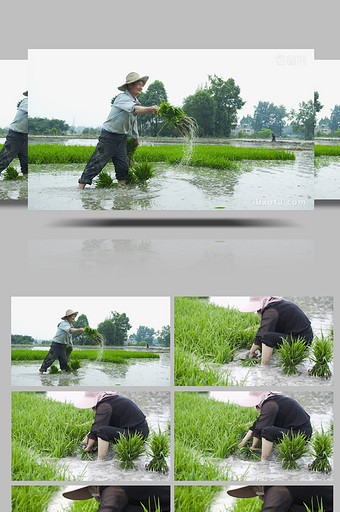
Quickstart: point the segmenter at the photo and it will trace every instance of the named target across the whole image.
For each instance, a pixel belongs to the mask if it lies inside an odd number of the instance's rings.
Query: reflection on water
[[[93,386],[113,386],[117,385],[138,386],[170,386],[170,353],[161,353],[159,359],[152,359],[134,360],[130,359],[128,363],[120,364],[107,363],[96,361],[81,361],[81,368],[75,372],[69,373],[51,374],[47,373],[42,375],[38,373],[38,369],[40,365],[38,361],[13,361],[11,371],[12,385],[15,386],[76,386],[80,385]]]
[[[307,455],[298,460],[298,469],[289,471],[282,468],[281,463],[277,458],[278,452],[274,449],[269,460],[265,462],[255,462],[242,460],[236,455],[231,456],[221,462],[221,466],[230,465],[234,475],[233,480],[239,479],[247,471],[247,480],[259,482],[272,481],[282,482],[313,481],[317,480],[325,482],[333,480],[333,473],[325,474],[320,472],[316,473],[308,470],[308,465],[312,462],[313,458],[311,455]],[[284,394],[296,400],[306,411],[310,415],[312,425],[314,430],[320,431],[322,426],[326,431],[329,427],[333,418],[333,393],[316,391],[308,392],[286,391]],[[226,393],[222,392],[211,392],[209,396],[222,401],[229,401],[233,392]],[[330,459],[331,466],[333,467],[333,459]],[[280,389],[276,388],[274,389],[280,391]]]
[[[340,157],[332,157],[322,156],[317,159],[317,164],[315,168],[315,199],[340,199]]]
[[[0,177],[0,200],[22,200],[27,201],[28,197],[28,188],[27,179],[23,180],[11,181],[7,181]],[[20,167],[16,169],[20,172]]]
[[[203,168],[195,168],[183,165],[155,164],[156,176],[145,186],[128,186],[115,189],[96,189],[94,185],[83,190],[78,190],[78,179],[82,172],[85,164],[39,165],[30,165],[29,190],[29,208],[48,210],[110,210],[212,210],[216,209],[239,210],[304,210],[313,208],[313,190],[314,163],[312,150],[296,152],[296,160],[285,162],[243,162],[238,170],[215,170]],[[114,176],[114,169],[111,162],[106,170]]]

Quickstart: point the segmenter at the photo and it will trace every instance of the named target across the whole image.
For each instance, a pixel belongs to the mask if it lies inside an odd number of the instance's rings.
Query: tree
[[[168,101],[166,91],[164,85],[161,81],[157,80],[150,84],[146,92],[142,92],[138,97],[138,99],[142,106],[160,105],[161,101]],[[142,116],[138,116],[138,120],[139,132],[142,134],[148,131],[153,136],[157,136],[160,126],[161,121],[159,117],[152,114],[143,114]]]
[[[137,330],[135,339],[138,342],[144,341],[150,345],[153,344],[154,341],[155,329],[144,326],[139,326]]]
[[[272,103],[261,101],[260,100],[255,108],[253,122],[252,126],[256,132],[260,132],[264,128],[268,129],[277,134],[282,135],[282,129],[285,125],[284,118],[288,116],[285,108],[283,105],[277,106]]]
[[[104,336],[108,345],[123,346],[127,338],[127,331],[132,328],[129,323],[129,319],[125,313],[111,312],[111,317],[107,318],[99,324],[97,329],[99,333]]]
[[[198,124],[199,130],[198,135],[203,137],[208,136],[214,136],[215,132],[215,124],[216,104],[210,93],[206,90],[198,90],[194,95],[190,95],[184,100],[183,109],[187,115],[194,118]]]
[[[332,131],[333,132],[334,132],[340,129],[340,105],[335,105],[334,108],[331,113],[330,122],[330,127]]]
[[[91,343],[85,334],[81,333],[76,333],[72,334],[72,339],[74,343],[74,344],[81,345],[90,345]],[[78,329],[79,328],[84,328],[89,325],[88,319],[86,315],[82,314],[78,316],[78,317],[73,323],[73,327]]]
[[[14,344],[32,344],[35,342],[34,338],[28,335],[11,335],[11,343]]]
[[[157,343],[162,346],[170,346],[170,327],[168,324],[167,326],[163,326],[159,332],[158,330],[156,334],[157,338]]]
[[[234,79],[230,78],[226,81],[216,75],[208,75],[210,84],[207,88],[207,90],[215,101],[216,107],[215,135],[219,137],[229,137],[232,130],[237,126],[237,111],[242,108],[245,103],[240,96],[240,87],[236,85]]]
[[[248,114],[247,116],[242,117],[241,122],[240,120],[240,125],[243,126],[253,126],[253,117]]]
[[[299,111],[296,113],[293,109],[290,115],[292,121],[293,131],[296,133],[302,133],[305,139],[309,140],[313,138],[315,130],[316,124],[316,115],[323,107],[319,101],[319,94],[316,90],[314,93],[314,99],[307,102],[302,101],[299,105]]]
[[[45,118],[33,117],[35,118],[29,118],[28,122],[29,126],[29,133],[33,134],[44,135],[52,134],[57,135],[62,135],[67,133],[70,127],[65,121],[57,119],[52,119],[52,120]]]

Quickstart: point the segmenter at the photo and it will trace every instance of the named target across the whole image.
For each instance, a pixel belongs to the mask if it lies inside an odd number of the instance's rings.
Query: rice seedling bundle
[[[146,465],[146,469],[150,471],[154,471],[166,473],[168,470],[166,459],[169,455],[170,451],[170,437],[169,432],[161,432],[160,427],[157,432],[153,431],[149,437],[147,443],[150,449],[147,454],[152,457],[151,461]]]
[[[98,188],[109,188],[113,186],[114,185],[114,181],[110,174],[105,171],[102,170],[98,175],[95,181],[95,187]]]
[[[332,456],[333,450],[333,435],[332,430],[326,431],[326,433],[322,427],[321,432],[315,432],[312,438],[311,443],[311,448],[310,453],[315,458],[312,463],[308,466],[310,470],[315,471],[319,471],[327,473],[331,471],[331,467],[328,459]]]
[[[155,175],[155,169],[153,165],[146,160],[134,164],[133,166],[129,171],[127,183],[136,184],[144,184]]]
[[[283,434],[282,439],[278,442],[277,447],[280,454],[280,458],[282,462],[282,468],[290,470],[299,468],[295,460],[297,460],[307,453],[308,449],[306,437],[303,433],[298,433],[296,434],[293,433],[289,434]]]
[[[340,145],[315,145],[314,148],[314,152],[315,156],[340,156]]]
[[[262,459],[261,458],[258,451],[253,450],[249,447],[251,446],[246,446],[239,448],[239,453],[241,457],[246,459],[258,461]]]
[[[207,512],[221,488],[220,486],[175,486],[174,490],[175,496],[174,495],[175,503],[175,511],[182,512]]]
[[[298,338],[290,343],[289,341],[283,340],[281,345],[276,349],[281,361],[281,366],[284,373],[290,375],[299,373],[296,366],[306,359],[308,356],[309,348],[305,341],[300,338]]]
[[[187,116],[181,108],[172,106],[167,102],[162,101],[160,107],[158,111],[158,115],[162,116],[165,120],[177,130],[181,136],[191,139],[196,135],[197,129],[197,125],[196,121],[192,118]]]
[[[102,346],[105,344],[105,339],[103,335],[98,332],[98,330],[90,328],[89,326],[86,326],[83,332],[89,340],[95,344]]]
[[[3,177],[4,181],[15,181],[23,179],[23,176],[20,176],[19,172],[12,166],[8,166],[6,170],[3,174]]]
[[[128,136],[126,144],[127,150],[127,155],[128,163],[129,167],[133,165],[134,161],[134,154],[138,146],[136,144],[134,139]]]
[[[137,458],[142,455],[145,450],[144,445],[144,439],[140,433],[135,433],[132,435],[126,435],[119,433],[120,436],[115,445],[118,460],[120,461],[120,465],[122,468],[127,470],[136,468],[133,461]]]
[[[331,372],[329,367],[329,363],[333,360],[333,339],[332,335],[325,337],[322,333],[321,338],[315,336],[312,346],[312,354],[310,357],[310,361],[315,364],[308,373],[313,376],[329,378],[331,376]]]

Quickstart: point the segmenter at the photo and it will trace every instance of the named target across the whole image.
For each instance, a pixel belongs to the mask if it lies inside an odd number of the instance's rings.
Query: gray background
[[[334,296],[336,333],[339,320],[339,201],[318,202],[314,212],[195,212],[191,213],[83,212],[31,212],[20,202],[4,201],[0,203],[1,243],[0,263],[1,275],[0,307],[5,359],[2,370],[2,381],[6,390],[3,408],[7,421],[3,422],[5,441],[3,456],[8,483],[10,479],[10,447],[7,441],[10,428],[10,297],[29,295],[196,295],[323,295]],[[99,3],[84,1],[61,1],[54,3],[33,0],[25,3],[8,3],[2,9],[0,37],[0,59],[26,58],[28,48],[245,48],[314,48],[316,58],[333,59],[340,58],[337,3],[320,5],[316,9],[311,2],[291,0],[283,3],[242,1],[229,7],[226,2],[172,2],[166,5],[156,1],[121,3],[106,0]],[[10,511],[9,485],[6,502]],[[121,13],[127,24],[121,23]]]

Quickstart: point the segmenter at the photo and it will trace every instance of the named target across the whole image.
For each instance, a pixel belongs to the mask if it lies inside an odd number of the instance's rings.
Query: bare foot
[[[83,189],[85,188],[86,184],[84,183],[79,183],[78,186],[78,188]]]

